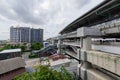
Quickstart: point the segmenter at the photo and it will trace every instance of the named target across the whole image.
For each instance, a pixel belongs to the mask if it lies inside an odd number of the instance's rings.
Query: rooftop
[[[3,60],[0,61],[0,74],[2,74],[16,69],[23,67],[25,67],[25,63],[23,59],[21,57],[18,57],[14,58]]]
[[[21,52],[21,49],[19,48],[17,49],[9,49],[1,51],[0,54],[4,53],[8,53],[17,52]]]

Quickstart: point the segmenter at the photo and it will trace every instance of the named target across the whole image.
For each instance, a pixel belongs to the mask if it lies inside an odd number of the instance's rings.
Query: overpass
[[[60,33],[61,35],[57,37],[52,39],[52,38],[50,39],[53,44],[59,43],[58,44],[58,48],[60,53],[61,53],[63,49],[65,53],[69,55],[74,57],[74,58],[78,59],[79,62],[78,67],[78,74],[82,79],[83,80],[120,80],[120,1],[118,0],[105,0],[105,1],[94,8],[88,12],[71,23],[63,29]],[[63,45],[67,47],[64,49],[60,46]],[[67,49],[68,47],[69,45],[73,50],[72,52],[71,49]],[[55,42],[57,43],[54,43]]]

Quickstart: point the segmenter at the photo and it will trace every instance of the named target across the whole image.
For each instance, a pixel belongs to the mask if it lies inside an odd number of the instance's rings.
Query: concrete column
[[[59,39],[58,42],[57,46],[58,50],[57,53],[60,54],[61,54],[61,39]]]
[[[91,63],[87,62],[87,55],[86,51],[90,50],[91,48],[91,38],[89,37],[85,37],[83,38],[82,39],[81,53],[81,61],[82,59],[81,63],[82,65],[80,69],[80,75],[83,80],[88,80],[87,77],[87,69],[92,68],[92,67]]]
[[[86,51],[91,49],[91,38],[90,37],[81,38],[83,39],[83,45],[81,49]]]
[[[53,38],[51,42],[52,42],[52,45],[55,45],[55,42]]]
[[[77,49],[77,57],[80,61],[81,59],[81,53],[80,55],[81,51],[80,49]],[[80,77],[80,70],[81,64],[80,66],[81,62],[79,61],[77,62],[79,62],[78,66],[77,71],[78,76]]]

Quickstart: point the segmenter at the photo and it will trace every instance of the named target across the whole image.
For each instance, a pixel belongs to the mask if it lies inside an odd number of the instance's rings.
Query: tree
[[[1,49],[0,47],[0,51],[7,49],[12,49],[21,48],[22,52],[24,52],[26,47],[23,45],[13,45],[5,44]]]
[[[32,43],[31,45],[31,49],[34,50],[40,50],[43,46],[43,44],[41,43]]]
[[[24,52],[26,47],[24,45],[20,45],[19,48],[21,48],[22,52]]]
[[[13,80],[77,80],[76,76],[75,75],[75,74],[70,73],[63,67],[61,67],[60,71],[55,70],[46,66],[38,66],[40,67],[36,68],[35,72],[29,73],[27,72],[21,75],[15,77]]]

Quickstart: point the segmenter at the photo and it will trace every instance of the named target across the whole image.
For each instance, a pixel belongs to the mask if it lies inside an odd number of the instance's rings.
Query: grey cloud
[[[0,16],[7,18],[10,21],[10,20],[13,21],[13,24],[10,23],[10,22],[6,22],[6,24],[13,25],[16,22],[25,23],[29,23],[33,25],[38,25],[43,27],[47,31],[51,33],[52,34],[45,33],[45,37],[47,38],[52,36],[54,32],[54,35],[58,34],[60,30],[61,30],[71,22],[75,19],[82,15],[83,12],[88,11],[87,9],[90,9],[90,7],[89,8],[85,7],[85,6],[91,6],[92,3],[92,6],[94,2],[97,1],[98,3],[104,0],[1,0],[0,1]],[[43,6],[44,2],[45,3],[47,4]],[[47,1],[49,4],[46,3]],[[86,9],[81,9],[84,8]]]
[[[14,2],[12,2],[11,6],[13,10],[14,10],[17,15],[16,17],[21,21],[22,21],[26,23],[40,24],[43,24],[44,22],[44,21],[41,17],[41,16],[39,16],[35,17],[33,11],[34,13],[34,9],[33,8],[35,4],[36,4],[34,0],[29,1],[31,0],[15,0],[17,1],[14,0]],[[43,18],[44,16],[42,14]]]
[[[63,4],[62,3],[62,2],[56,0],[52,2],[49,3],[51,3],[49,9],[50,10],[46,10],[41,7],[39,8],[40,10],[39,9],[40,14],[36,15],[34,12],[34,7],[36,6],[36,8],[39,7],[35,5],[39,5],[40,5],[45,1],[47,0],[5,0],[4,2],[5,6],[4,4],[3,6],[1,2],[0,7],[1,7],[0,10],[1,10],[0,13],[2,15],[9,19],[20,21],[26,23],[28,23],[40,25],[47,24],[47,21],[48,23],[51,19],[55,18],[55,16],[59,13],[61,9],[61,6],[59,3]],[[76,1],[76,4],[72,4],[73,7],[78,3],[77,1],[78,1],[80,0],[76,0]],[[81,0],[82,3],[87,1],[85,0]],[[64,6],[66,4],[61,5]],[[5,3],[6,1],[6,4]]]
[[[86,5],[89,5],[87,4],[91,2],[91,0],[75,0],[75,3],[77,3],[77,6],[79,9]]]

